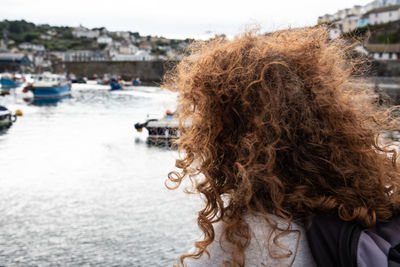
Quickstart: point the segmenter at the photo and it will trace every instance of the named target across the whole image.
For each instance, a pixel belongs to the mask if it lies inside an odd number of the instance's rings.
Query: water
[[[133,123],[144,122],[148,113],[158,117],[162,116],[166,109],[174,110],[176,95],[160,91],[156,88],[148,88],[144,91],[113,92],[97,89],[89,90],[82,85],[73,91],[73,97],[52,105],[30,105],[13,96],[0,97],[0,105],[5,105],[12,110],[22,109],[24,113],[10,129],[0,135],[0,266],[171,266],[181,254],[187,252],[200,235],[195,220],[200,204],[197,196],[188,196],[180,190],[172,191],[165,189],[164,182],[168,172],[173,169],[178,153],[165,148],[150,147],[145,144],[147,132],[135,133]]]

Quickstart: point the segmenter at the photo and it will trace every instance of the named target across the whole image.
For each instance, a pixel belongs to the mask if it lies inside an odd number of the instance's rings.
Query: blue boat
[[[114,78],[111,78],[110,80],[110,84],[109,82],[111,89],[110,89],[111,91],[116,90],[121,90],[123,89],[122,85],[120,81]]]
[[[120,83],[114,82],[110,82],[111,90],[122,90],[122,85]]]
[[[133,80],[132,83],[133,86],[140,86],[141,84],[141,82],[139,78],[137,78]]]
[[[23,79],[15,76],[11,76],[7,75],[0,78],[1,89],[1,93],[4,94],[8,94],[10,90],[11,89],[16,88],[22,85],[23,81],[24,83]]]
[[[33,77],[34,81],[33,83],[24,88],[23,92],[26,93],[30,90],[33,94],[35,99],[50,98],[59,98],[71,95],[71,86],[67,78],[61,75],[49,74],[44,74],[42,75],[38,75]]]

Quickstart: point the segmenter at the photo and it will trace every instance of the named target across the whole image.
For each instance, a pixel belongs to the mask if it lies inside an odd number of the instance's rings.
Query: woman
[[[179,140],[179,148],[184,156],[175,163],[180,170],[169,173],[169,180],[179,186],[184,178],[188,178],[192,182],[193,190],[204,196],[205,206],[198,214],[198,224],[204,235],[202,240],[195,243],[195,248],[188,254],[181,257],[179,265],[197,266],[315,266],[304,233],[306,225],[311,216],[320,213],[332,214],[344,221],[353,221],[366,226],[373,226],[378,222],[387,220],[400,209],[399,180],[395,151],[387,149],[378,143],[378,127],[374,127],[370,109],[348,93],[355,87],[349,83],[349,77],[354,68],[344,41],[339,39],[331,41],[325,29],[320,27],[280,31],[267,36],[247,33],[230,41],[219,39],[193,46],[193,51],[180,62],[173,73],[167,77],[167,83],[179,92],[179,105],[182,136]]]

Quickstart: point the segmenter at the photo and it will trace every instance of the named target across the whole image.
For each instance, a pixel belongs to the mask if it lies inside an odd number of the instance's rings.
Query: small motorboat
[[[0,130],[2,130],[6,128],[8,128],[16,121],[17,117],[17,115],[12,113],[12,112],[5,107],[0,105]]]
[[[135,86],[140,86],[141,84],[140,78],[136,78],[132,80],[132,85]]]
[[[110,89],[111,91],[118,90],[122,90],[123,88],[121,84],[122,83],[120,83],[116,81],[111,80],[110,85],[111,89]]]
[[[24,88],[23,92],[26,93],[31,90],[35,99],[44,98],[60,98],[71,95],[71,84],[65,76],[56,74],[44,73],[44,74],[33,76],[33,82],[28,85]]]
[[[18,74],[14,75],[8,74],[3,74],[0,79],[1,89],[1,94],[9,94],[11,89],[13,89],[21,86],[25,81],[24,77],[23,76]]]
[[[167,110],[166,116],[160,119],[150,119],[143,123],[136,123],[134,126],[138,132],[142,132],[142,129],[145,128],[147,129],[149,134],[146,141],[150,144],[161,145],[172,144],[174,140],[178,139],[180,136],[179,126],[179,122],[178,118],[174,116],[174,114]]]
[[[110,81],[110,85],[111,89],[109,90],[113,91],[117,90],[121,90],[123,89],[121,80],[119,79],[111,78]]]

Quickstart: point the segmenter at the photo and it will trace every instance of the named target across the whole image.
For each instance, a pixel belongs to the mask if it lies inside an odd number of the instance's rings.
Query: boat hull
[[[10,127],[15,120],[15,116],[8,110],[6,110],[0,109],[0,130]]]
[[[52,98],[58,98],[67,96],[71,94],[71,88],[69,84],[63,86],[45,87],[39,87],[41,86],[36,87],[32,86],[30,89],[33,93],[35,99]]]
[[[110,86],[112,91],[115,90],[122,90],[122,85],[118,83],[112,82],[111,81]]]
[[[16,88],[22,85],[20,84],[22,83],[19,83],[10,79],[2,77],[0,80],[0,83],[2,87],[2,89],[7,89]]]

